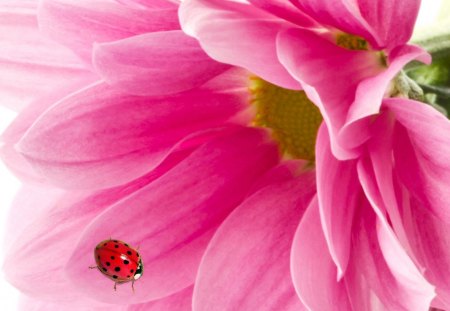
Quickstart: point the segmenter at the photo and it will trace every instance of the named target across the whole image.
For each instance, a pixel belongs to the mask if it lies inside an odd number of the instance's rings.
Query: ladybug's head
[[[136,280],[137,280],[142,277],[143,273],[143,265],[142,260],[140,260],[138,266],[134,275],[133,277],[135,281]]]

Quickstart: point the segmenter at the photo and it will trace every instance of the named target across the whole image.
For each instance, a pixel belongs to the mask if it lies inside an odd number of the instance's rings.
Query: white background
[[[5,226],[8,210],[14,196],[15,192],[19,189],[20,185],[19,181],[8,172],[4,165],[0,161],[0,240],[3,242]],[[19,295],[17,290],[7,283],[4,279],[3,272],[0,272],[0,303],[2,311],[9,311],[16,310]],[[423,0],[424,5],[419,17],[420,26],[424,27],[429,26],[428,24],[434,21],[436,14],[438,13],[441,0]],[[16,114],[10,110],[4,108],[0,106],[0,134],[6,127],[12,121]],[[3,262],[3,254],[0,250],[1,262]]]

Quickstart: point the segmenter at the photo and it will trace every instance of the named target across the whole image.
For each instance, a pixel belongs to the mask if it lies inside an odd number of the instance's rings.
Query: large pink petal
[[[370,51],[352,51],[340,47],[311,31],[299,29],[289,29],[279,34],[277,39],[278,53],[280,60],[291,74],[301,83],[309,97],[320,109],[330,131],[333,154],[340,159],[353,158],[360,153],[356,150],[352,150],[370,137],[370,132],[367,124],[351,132],[351,136],[340,137],[340,130],[346,124],[349,111],[352,107],[355,97],[356,89],[359,83],[366,78],[374,76],[383,71],[383,66],[378,55]]]
[[[276,50],[275,39],[279,31],[293,25],[276,18],[268,13],[249,5],[230,1],[212,0],[208,1],[202,0],[189,0],[182,3],[180,9],[180,19],[185,32],[199,39],[201,46],[212,58],[225,63],[243,67],[266,80],[275,84],[288,88],[299,89],[299,84],[288,73],[279,62]]]
[[[288,1],[278,0],[249,0],[250,3],[268,12],[269,13],[289,21],[298,25],[302,27],[321,27],[313,19],[301,11],[298,10],[292,3]]]
[[[126,311],[186,311],[191,310],[192,300],[193,286],[190,286],[172,295],[160,299],[145,303],[133,305],[126,307]]]
[[[422,273],[411,259],[397,240],[393,232],[387,224],[383,224],[380,219],[377,219],[377,235],[384,258],[396,281],[399,289],[395,296],[404,306],[404,310],[418,311],[425,310],[429,307],[431,302],[435,298],[434,286],[427,282]]]
[[[42,31],[57,41],[69,47],[85,61],[89,64],[91,63],[91,54],[94,43],[113,41],[148,32],[161,31],[179,29],[177,14],[177,8],[148,10],[134,9],[116,2],[103,0],[99,1],[82,0],[74,2],[69,0],[42,0],[39,10],[39,25]]]
[[[450,223],[450,194],[449,190],[450,182],[450,164],[449,160],[450,148],[449,140],[450,134],[450,123],[448,119],[430,106],[410,100],[400,99],[387,99],[383,102],[395,116],[400,125],[396,129],[394,144],[394,154],[397,172],[401,180],[406,186],[412,195],[418,199],[422,205],[431,211],[445,222]]]
[[[22,109],[33,100],[55,89],[88,75],[83,65],[73,53],[66,48],[55,43],[41,34],[38,29],[36,13],[36,3],[32,1],[0,1],[0,26],[2,30],[0,34],[0,66],[1,70],[0,79],[0,104],[17,111]]]
[[[352,225],[355,210],[359,204],[361,199],[360,190],[356,172],[356,163],[354,160],[344,161],[340,161],[335,158],[331,151],[329,134],[324,123],[319,130],[316,146],[317,180],[317,194],[322,226],[330,253],[333,260],[337,266],[338,270],[337,278],[340,279],[344,275],[348,262],[350,254],[350,246]]]
[[[358,5],[358,1],[352,0],[334,1],[336,0],[288,0],[293,3],[301,10],[319,22],[332,28],[336,28],[342,31],[360,36],[364,38],[374,45],[379,46],[378,41],[380,40],[377,34],[372,27],[361,15]]]
[[[450,238],[449,225],[425,209],[416,199],[409,197],[405,197],[403,201],[403,206],[405,210],[404,222],[410,242],[413,247],[413,254],[424,268],[424,275],[430,282],[436,286],[436,292],[441,303],[441,309],[450,309],[450,271],[449,267],[450,259]]]
[[[85,306],[81,306],[76,304],[68,303],[59,303],[49,302],[44,300],[34,299],[23,295],[19,302],[18,311],[62,311],[60,310],[69,311],[128,311],[125,306],[115,306],[111,305],[97,306],[89,305],[89,300]],[[82,300],[82,298],[79,299]]]
[[[290,250],[295,230],[302,215],[315,192],[314,171],[302,171],[297,166],[291,173],[291,177],[286,180],[271,182],[248,198],[229,216],[221,226],[210,243],[201,264],[195,285],[193,306],[195,311],[208,310],[240,310],[245,311],[262,310],[306,310],[295,293],[290,274]]]
[[[174,93],[191,89],[202,84],[230,67],[215,61],[205,54],[196,40],[186,35],[180,30],[156,32],[141,35],[109,43],[97,45],[95,49],[93,62],[96,70],[104,79],[108,83],[119,87],[122,91],[132,94],[148,96],[149,95],[160,95]]]
[[[174,146],[182,140],[193,141],[187,136],[199,131],[209,129],[216,126],[220,126],[232,116],[247,106],[247,91],[238,87],[242,81],[229,81],[229,76],[225,75],[210,84],[218,83],[220,88],[207,85],[200,89],[176,95],[161,97],[142,97],[127,95],[103,83],[97,83],[60,101],[39,118],[22,138],[17,147],[21,153],[40,172],[58,186],[72,188],[95,188],[119,185],[148,172],[175,148],[179,149],[191,147],[193,145]]]
[[[420,6],[421,0],[383,0],[379,1],[365,0],[357,0],[360,14],[369,25],[378,39],[378,44],[377,48],[384,48],[386,47],[390,49],[396,46],[404,44],[410,39]]]
[[[35,183],[43,183],[47,181],[40,173],[35,171],[33,167],[15,147],[16,144],[23,136],[39,117],[46,110],[60,99],[92,83],[98,78],[93,75],[91,75],[74,82],[69,81],[67,85],[61,86],[53,91],[33,101],[22,111],[2,134],[0,138],[0,157],[9,169],[18,177],[23,181]]]
[[[28,185],[24,185],[17,193],[10,207],[5,228],[5,234],[4,247],[5,253],[10,247],[14,247],[15,242],[21,235],[24,230],[45,213],[53,207],[55,202],[64,195],[64,191],[56,188],[44,187],[39,187]]]
[[[354,310],[427,310],[430,303],[434,296],[433,287],[427,283],[386,224],[381,224],[380,218],[376,217],[367,201],[360,205],[360,207],[352,237],[353,244],[351,260],[345,277],[345,281],[351,302]]]
[[[309,310],[334,310],[337,306],[342,310],[352,310],[346,290],[344,280],[337,281],[337,268],[329,253],[326,240],[321,227],[321,222],[317,198],[313,200],[305,213],[296,231],[292,247],[291,262],[291,271],[294,285],[298,294],[302,301]]]
[[[120,201],[94,220],[83,233],[81,239],[66,266],[67,275],[75,285],[87,295],[94,299],[117,304],[138,303],[167,296],[193,284],[200,260],[211,237],[217,228],[232,210],[240,203],[255,180],[278,161],[278,151],[265,131],[244,128],[234,134],[207,143],[195,151],[183,162],[160,178],[129,197]],[[113,282],[103,276],[97,271],[89,271],[85,269],[94,262],[93,249],[98,242],[110,236],[127,241],[132,245],[139,246],[144,266],[144,275],[135,285],[135,293],[132,292],[129,284],[118,287],[117,292],[112,291]]]
[[[32,205],[20,207],[24,211],[34,209],[34,213],[41,211],[38,215],[33,215],[31,221],[26,221],[30,224],[21,231],[19,236],[12,243],[6,254],[5,261],[3,268],[8,281],[27,295],[41,299],[61,303],[69,303],[80,307],[102,305],[80,293],[80,289],[67,278],[65,268],[68,258],[72,252],[77,252],[76,243],[79,239],[82,231],[89,225],[96,216],[104,211],[111,205],[137,191],[158,178],[185,158],[185,153],[177,156],[172,156],[150,174],[129,184],[122,186],[92,193],[88,192],[69,192],[62,196],[54,196],[50,193],[28,193],[32,196],[30,200],[22,201],[20,203]],[[36,207],[39,198],[44,194],[52,195],[51,207],[48,202],[41,201],[45,206]],[[83,275],[89,271],[86,266]],[[11,216],[22,216],[15,213]],[[10,221],[18,222],[19,218]]]
[[[155,9],[158,8],[158,9],[165,8],[174,8],[178,4],[178,0],[116,0],[117,2],[122,3],[129,6],[142,9],[143,8]]]

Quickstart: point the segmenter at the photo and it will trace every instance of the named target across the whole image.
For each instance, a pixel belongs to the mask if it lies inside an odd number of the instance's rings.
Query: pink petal
[[[40,202],[46,206],[36,207],[37,199],[46,194],[51,196],[51,193],[40,193],[37,197],[31,192],[32,198],[24,202],[33,205],[20,207],[24,211],[33,209],[43,211],[37,215],[33,215],[32,220],[29,224],[14,241],[6,254],[5,261],[3,268],[8,281],[27,295],[41,299],[59,303],[69,303],[78,307],[103,305],[82,294],[77,286],[66,277],[65,267],[69,256],[74,252],[78,252],[76,243],[84,229],[90,224],[95,217],[104,211],[111,205],[135,192],[158,178],[182,160],[185,155],[171,157],[162,165],[146,176],[127,185],[93,193],[87,192],[69,192],[63,196],[55,196],[50,208],[47,202]],[[83,275],[89,270],[86,265]],[[12,221],[19,221],[19,218]]]
[[[180,7],[180,18],[182,26],[185,32],[199,39],[201,46],[209,56],[221,62],[246,68],[253,73],[268,81],[286,88],[299,89],[299,85],[287,72],[280,63],[276,51],[275,40],[278,32],[291,24],[278,19],[263,11],[247,4],[217,0],[190,0],[183,1]]]
[[[353,247],[351,259],[345,278],[346,285],[354,310],[427,310],[434,295],[433,288],[424,279],[393,235],[386,223],[380,226],[381,220],[376,218],[367,201],[360,206],[359,218],[355,219],[356,225],[352,235]],[[384,258],[387,257],[387,263]]]
[[[149,311],[147,310],[156,311],[176,311],[191,310],[192,300],[192,296],[193,288],[194,287],[190,286],[170,296],[157,300],[141,304],[131,305],[126,308],[126,311]]]
[[[132,7],[143,9],[144,8],[156,9],[169,8],[174,8],[178,4],[178,0],[115,0],[118,2],[129,6]]]
[[[332,28],[336,28],[345,32],[363,37],[364,38],[376,46],[379,39],[378,34],[366,20],[362,17],[358,5],[358,1],[346,0],[342,1],[328,0],[289,0],[294,4],[302,11],[310,16],[317,21]]]
[[[448,191],[450,183],[450,164],[449,160],[450,148],[449,142],[450,132],[450,123],[448,119],[430,106],[410,100],[400,99],[386,99],[383,103],[392,111],[400,124],[396,129],[396,134],[394,142],[394,157],[399,177],[414,197],[418,199],[424,207],[428,209],[442,220],[450,223],[450,213],[448,209],[450,205],[450,192]]]
[[[356,92],[355,101],[348,113],[347,120],[348,126],[341,131],[346,132],[350,132],[355,131],[351,123],[354,123],[368,116],[376,114],[379,112],[382,101],[390,82],[402,69],[407,64],[413,60],[418,60],[425,63],[431,63],[431,58],[429,54],[421,48],[413,45],[406,45],[394,49],[389,55],[389,66],[383,71],[375,76],[364,79],[358,86]],[[345,133],[341,133],[341,135],[346,135]]]
[[[346,124],[349,111],[352,107],[357,86],[364,79],[375,75],[381,72],[383,68],[378,55],[370,51],[353,51],[341,48],[309,30],[295,29],[290,29],[280,33],[277,39],[278,53],[280,60],[291,74],[301,83],[309,97],[320,109],[330,131],[333,154],[340,159],[352,158],[358,155],[359,151],[353,150],[370,137],[370,132],[367,125],[351,132],[351,136],[347,134],[340,138],[340,130]]]
[[[424,268],[424,275],[430,282],[436,286],[436,290],[437,296],[440,300],[440,309],[450,309],[450,271],[447,266],[450,261],[450,250],[448,246],[450,243],[450,238],[449,225],[422,207],[420,203],[414,198],[409,198],[404,201],[405,215],[404,219],[411,245],[413,245],[413,254]]]
[[[186,145],[186,141],[195,141],[189,135],[221,125],[234,114],[247,107],[247,95],[244,89],[234,89],[227,93],[228,87],[235,86],[240,81],[229,81],[226,75],[210,83],[222,84],[223,89],[206,86],[187,93],[163,97],[140,97],[123,94],[103,83],[95,84],[58,102],[37,120],[16,146],[23,156],[42,174],[59,187],[76,188],[96,188],[120,185],[145,174],[175,149],[191,148],[193,144]]]
[[[291,2],[280,0],[248,0],[251,4],[260,8],[268,12],[269,13],[279,17],[302,27],[321,27],[312,18],[297,9]]]
[[[389,267],[395,278],[400,289],[395,297],[402,303],[405,305],[404,310],[418,311],[427,309],[435,296],[434,287],[427,282],[395,237],[394,234],[386,224],[381,224],[381,222],[378,218],[377,227],[378,238],[383,255]]]
[[[91,54],[94,42],[99,43],[113,41],[148,32],[161,31],[179,29],[176,7],[168,9],[143,10],[131,8],[112,1],[98,1],[82,0],[74,2],[69,0],[42,0],[39,10],[39,23],[40,29],[56,41],[69,47],[87,63],[91,64]]]
[[[358,0],[357,2],[361,14],[364,19],[369,25],[378,39],[378,48],[387,48],[391,49],[399,45],[405,44],[410,39],[420,6],[421,0],[403,0],[399,1],[385,0],[378,1],[366,0]]]
[[[153,32],[109,43],[97,45],[94,50],[93,62],[96,70],[104,79],[108,83],[119,87],[122,91],[132,94],[148,96],[149,95],[160,95],[174,93],[191,89],[200,85],[229,68],[229,66],[219,63],[209,58],[203,51],[196,40],[189,37],[180,30],[175,31]]]
[[[323,124],[319,130],[316,146],[317,193],[322,226],[331,257],[338,269],[337,279],[341,279],[346,270],[350,254],[350,248],[352,224],[355,211],[361,200],[360,189],[356,173],[356,164],[354,160],[346,161],[340,161],[335,158],[331,152],[329,135],[326,126]]]
[[[271,182],[248,198],[228,217],[220,227],[211,241],[204,256],[200,267],[195,285],[193,309],[197,311],[204,310],[252,310],[306,310],[296,295],[290,276],[289,264],[291,243],[295,230],[302,215],[315,192],[314,171],[301,172],[297,165],[294,175],[281,182],[279,181]],[[276,168],[278,174],[280,168]]]
[[[8,215],[6,224],[4,250],[6,251],[13,246],[15,242],[28,227],[41,215],[54,207],[54,202],[59,200],[64,195],[64,191],[54,188],[25,185],[17,193],[11,205]]]
[[[21,139],[25,133],[29,129],[39,116],[53,104],[62,98],[94,82],[96,78],[93,74],[77,81],[69,81],[66,86],[61,86],[53,91],[31,102],[15,119],[12,123],[2,134],[0,138],[0,156],[8,168],[20,179],[28,183],[45,183],[46,179],[40,173],[35,171],[31,164],[27,161],[23,155],[16,150],[15,145]]]
[[[291,262],[291,270],[294,286],[301,300],[309,310],[334,310],[338,305],[341,310],[352,310],[346,290],[345,285],[343,281],[338,282],[336,277],[337,273],[336,265],[329,254],[326,240],[322,230],[319,208],[317,199],[314,199],[311,203],[304,215],[296,231],[292,247]]]
[[[114,306],[110,305],[98,306],[90,306],[88,305],[80,307],[80,306],[76,304],[66,303],[54,303],[46,301],[31,298],[23,295],[20,300],[18,311],[62,311],[60,310],[69,311],[127,311],[126,307],[122,306]]]
[[[0,66],[2,71],[0,77],[0,104],[17,111],[21,110],[33,100],[55,89],[88,75],[83,66],[72,52],[48,39],[39,32],[36,15],[36,4],[32,1],[0,1],[0,26],[2,30],[0,34]]]
[[[273,144],[265,131],[244,128],[240,131],[223,138],[207,143],[195,151],[184,161],[160,178],[129,197],[122,200],[97,217],[84,231],[78,244],[66,266],[66,273],[76,287],[93,299],[116,304],[140,303],[167,296],[193,284],[200,260],[211,237],[217,228],[232,210],[240,203],[255,180],[278,161],[277,147]],[[138,246],[145,266],[144,276],[135,284],[136,290],[132,292],[130,283],[119,287],[115,293],[112,289],[113,283],[96,271],[87,271],[86,268],[94,262],[92,250],[98,242],[111,236],[126,241],[132,245]]]
[[[392,160],[393,140],[393,134],[395,122],[390,113],[385,110],[373,121],[372,128],[374,135],[367,144],[368,156],[359,160],[358,165],[358,174],[366,195],[371,203],[374,210],[384,222],[387,222],[387,215],[389,218],[389,222],[396,233],[397,237],[406,249],[409,249],[406,234],[403,227],[402,208],[398,201],[401,196],[398,186],[398,182],[394,172],[394,161]]]

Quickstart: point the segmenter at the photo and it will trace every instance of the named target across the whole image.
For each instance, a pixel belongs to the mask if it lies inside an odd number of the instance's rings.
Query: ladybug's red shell
[[[117,283],[122,283],[136,280],[141,277],[143,270],[142,260],[138,251],[123,241],[115,240],[104,240],[97,245],[94,252],[96,262],[98,268],[103,274]]]

